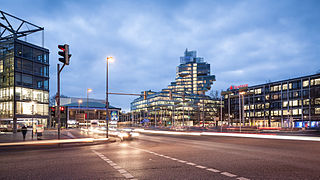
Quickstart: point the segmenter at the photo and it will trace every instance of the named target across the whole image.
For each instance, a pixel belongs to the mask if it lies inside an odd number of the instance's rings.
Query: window
[[[0,73],[4,72],[3,71],[3,60],[0,60]]]
[[[283,107],[287,107],[288,105],[288,101],[283,101]]]
[[[257,89],[255,89],[255,94],[261,94],[261,88]]]
[[[282,86],[282,90],[287,90],[287,86],[289,86],[287,84],[283,84]]]
[[[320,108],[315,108],[315,114],[320,114]]]
[[[22,81],[24,86],[31,87],[32,85],[32,76],[30,75],[23,74],[22,77]]]
[[[309,85],[309,80],[304,80],[303,83],[303,87],[308,87]]]
[[[15,74],[15,80],[17,85],[22,85],[22,80],[21,73],[17,72]]]
[[[27,60],[23,60],[22,68],[24,72],[31,73],[33,72],[33,66],[32,62]]]
[[[315,104],[318,105],[320,104],[320,98],[315,98]]]
[[[23,49],[22,56],[28,59],[32,60],[32,48],[31,48],[27,46],[23,46]]]
[[[309,99],[305,99],[304,101],[303,99],[303,105],[309,105]]]

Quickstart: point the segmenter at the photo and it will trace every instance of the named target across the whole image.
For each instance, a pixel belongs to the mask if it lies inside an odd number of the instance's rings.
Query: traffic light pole
[[[61,133],[61,125],[60,110],[60,74],[63,69],[65,65],[64,63],[61,69],[60,68],[60,64],[57,64],[57,93],[56,97],[57,105],[57,111],[58,127],[58,139],[60,139]]]

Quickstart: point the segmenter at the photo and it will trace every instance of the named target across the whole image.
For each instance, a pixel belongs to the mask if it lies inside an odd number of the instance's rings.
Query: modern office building
[[[289,128],[293,127],[302,128],[314,128],[320,126],[320,74],[315,74],[313,75],[300,77],[258,85],[248,87],[230,88],[226,91],[222,93],[224,96],[224,123],[232,125],[240,125],[240,122],[246,126],[275,127],[280,127]]]
[[[175,81],[170,84],[167,88],[163,89],[159,92],[148,91],[144,92],[142,96],[134,100],[131,104],[131,112],[123,114],[122,120],[127,121],[132,121],[132,124],[137,124],[146,122],[155,126],[174,126],[213,125],[217,122],[216,118],[219,102],[204,94],[208,91],[215,80],[215,76],[210,74],[210,64],[206,63],[203,58],[197,56],[196,51],[190,51],[186,50],[183,57],[180,57],[180,64],[177,68]],[[145,93],[147,97],[143,97]]]
[[[22,37],[26,38],[26,36],[32,33],[45,30],[41,27],[40,27],[4,12],[0,10],[0,23],[1,27],[0,38],[0,126],[3,128],[12,128],[15,133],[18,127],[23,124],[28,126],[41,125],[46,126],[49,116],[49,63],[49,50],[45,48],[21,40]],[[17,29],[12,28],[16,26],[14,26],[11,21],[20,23]],[[28,26],[27,30],[23,29],[24,26]]]

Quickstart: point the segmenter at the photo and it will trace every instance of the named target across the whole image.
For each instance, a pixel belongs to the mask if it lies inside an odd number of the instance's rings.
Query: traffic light
[[[148,99],[147,98],[147,91],[144,91],[144,100]]]
[[[63,44],[65,45],[58,45],[58,48],[63,51],[58,51],[58,53],[61,57],[62,55],[62,58],[58,58],[60,59],[58,60],[66,65],[69,65],[71,54],[69,54],[69,45],[67,44]]]
[[[64,107],[60,107],[61,114],[62,113],[64,113],[65,108]]]
[[[51,116],[55,117],[55,108],[53,107],[51,107]]]

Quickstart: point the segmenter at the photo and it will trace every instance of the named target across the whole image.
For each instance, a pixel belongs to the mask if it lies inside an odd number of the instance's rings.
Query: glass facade
[[[249,87],[245,90],[243,97],[241,99],[243,102],[243,113],[245,124],[249,126],[276,127],[294,127],[303,128],[301,127],[309,128],[313,122],[314,127],[320,127],[320,117],[319,113],[320,103],[320,74],[316,74],[314,75],[308,76],[260,85]],[[230,109],[231,118],[229,120],[231,124],[235,124],[239,123],[239,109],[238,90],[228,91],[224,97],[225,109],[226,118],[229,114],[226,110]]]
[[[15,39],[15,40],[2,41],[0,45],[0,111],[1,127],[12,127],[13,121],[17,120],[18,125],[22,124],[29,125],[32,118],[35,123],[45,125],[49,116],[48,110],[49,100],[49,50],[20,40]]]
[[[144,119],[148,119],[152,125],[167,126],[175,125],[176,126],[182,126],[205,125],[203,124],[210,125],[216,124],[215,116],[219,107],[219,101],[213,99],[205,95],[206,91],[210,90],[211,86],[215,80],[215,76],[210,74],[210,64],[206,63],[203,58],[197,56],[196,51],[190,51],[186,50],[183,57],[180,57],[180,64],[177,68],[175,81],[171,83],[168,87],[159,92],[147,91],[147,97],[146,99],[142,96],[134,100],[131,104],[131,110],[130,115],[124,114],[122,119],[129,120],[137,124],[141,123]]]

